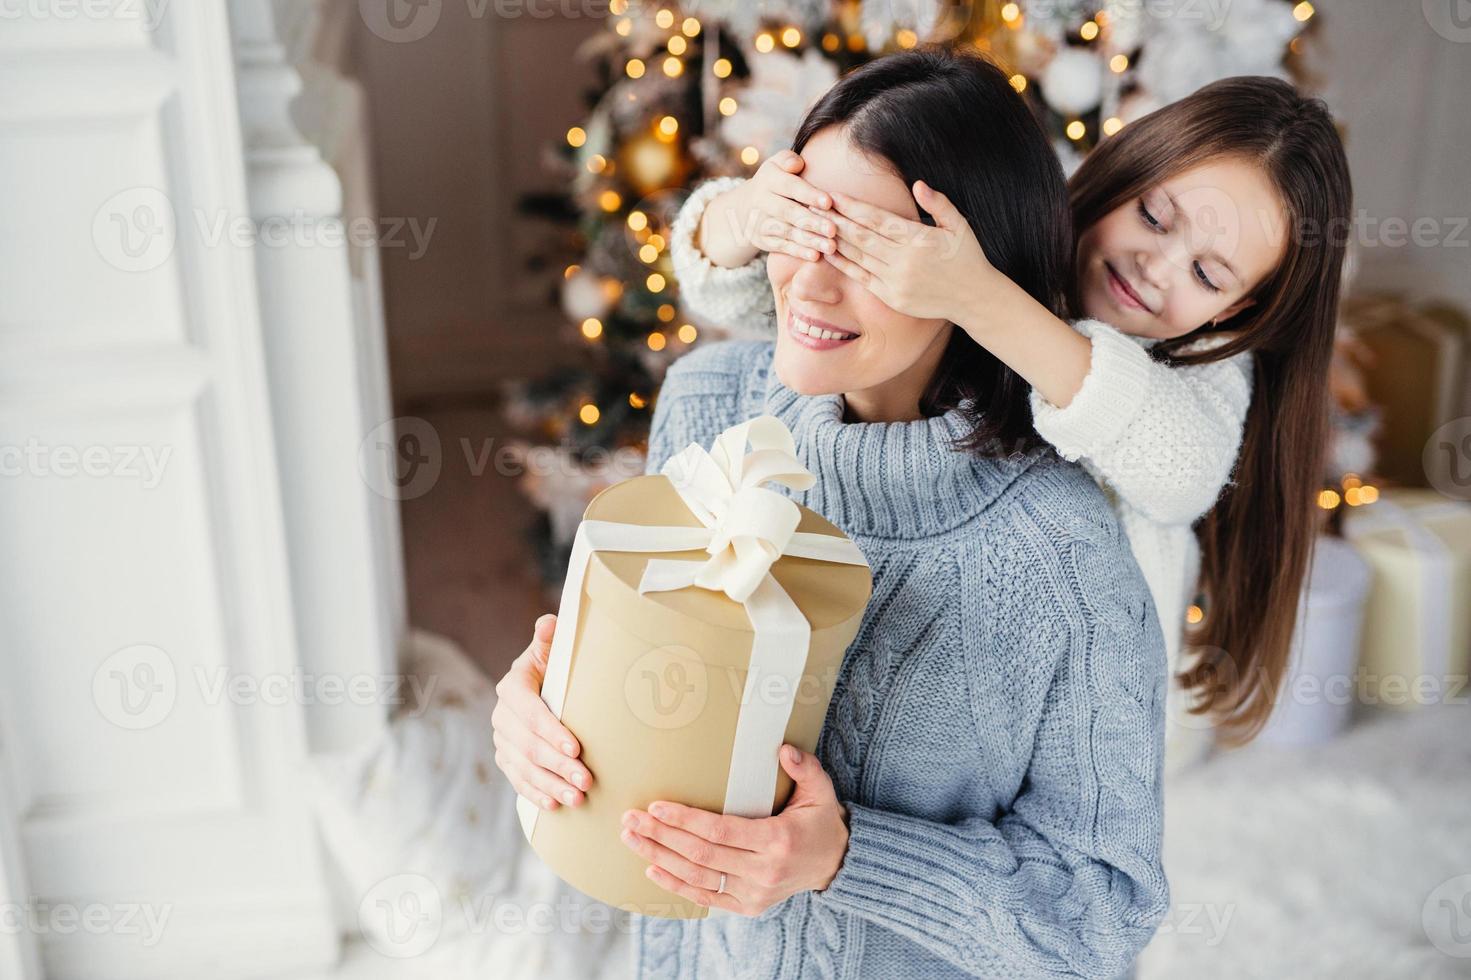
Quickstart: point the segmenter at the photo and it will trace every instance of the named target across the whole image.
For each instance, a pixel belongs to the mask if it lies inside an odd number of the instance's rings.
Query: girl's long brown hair
[[[1320,487],[1329,432],[1327,381],[1351,211],[1351,181],[1341,142],[1324,102],[1304,96],[1287,82],[1262,76],[1224,79],[1134,122],[1092,151],[1068,183],[1077,236],[1115,209],[1124,206],[1164,179],[1211,160],[1234,156],[1256,165],[1272,182],[1286,214],[1289,236],[1279,267],[1251,293],[1255,301],[1233,317],[1154,346],[1151,353],[1167,363],[1183,365],[1218,361],[1247,350],[1254,353],[1253,394],[1233,479],[1196,529],[1201,546],[1202,620],[1186,635],[1197,656],[1178,677],[1195,696],[1192,712],[1212,716],[1225,742],[1239,744],[1254,738],[1271,713],[1286,670],[1299,602],[1317,531],[1315,497]],[[1182,353],[1184,347],[1213,332],[1234,333],[1237,337],[1209,351]]]

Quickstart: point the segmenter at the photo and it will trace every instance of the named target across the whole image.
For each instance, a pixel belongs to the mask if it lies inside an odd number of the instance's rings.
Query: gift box
[[[701,918],[707,909],[659,887],[644,876],[647,862],[620,842],[622,813],[660,799],[747,817],[769,817],[788,800],[794,785],[777,762],[783,741],[814,752],[844,654],[856,634],[872,590],[871,571],[856,545],[822,516],[762,484],[775,481],[801,491],[816,481],[795,457],[792,435],[778,418],[766,414],[730,428],[708,450],[694,443],[668,460],[658,475],[637,476],[604,489],[591,501],[577,530],[542,691],[543,700],[582,743],[581,758],[594,778],[582,804],[546,812],[518,797],[523,831],[537,854],[565,881],[596,899],[622,909],[669,918]]]
[[[1345,517],[1344,534],[1372,569],[1373,583],[1365,606],[1358,689],[1360,699],[1370,704],[1405,708],[1466,697],[1467,671],[1471,669],[1471,504],[1447,498],[1432,490],[1401,488],[1382,491],[1376,503],[1352,509]]]
[[[1426,444],[1435,430],[1463,413],[1467,372],[1465,323],[1449,307],[1413,306],[1400,297],[1387,294],[1368,294],[1344,302],[1342,317],[1370,353],[1371,361],[1367,373],[1368,398],[1380,409],[1381,418],[1375,440],[1377,453],[1376,473],[1400,485],[1442,487],[1450,459],[1425,453]]]
[[[1323,742],[1348,727],[1355,702],[1354,679],[1361,652],[1364,609],[1374,576],[1367,562],[1343,539],[1325,535],[1318,538],[1308,576],[1300,598],[1287,672],[1272,713],[1260,736],[1261,742],[1283,745],[1304,745]]]

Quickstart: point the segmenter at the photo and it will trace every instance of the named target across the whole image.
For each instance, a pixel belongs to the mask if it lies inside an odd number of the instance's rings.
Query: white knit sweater
[[[1208,364],[1171,367],[1153,359],[1147,350],[1158,341],[1126,335],[1100,320],[1084,319],[1071,325],[1092,342],[1092,363],[1083,384],[1068,406],[1057,408],[1033,389],[1030,396],[1036,430],[1063,458],[1080,463],[1103,489],[1119,517],[1156,604],[1172,675],[1180,670],[1186,612],[1196,591],[1200,554],[1192,525],[1209,511],[1231,479],[1252,394],[1253,363],[1250,352]],[[694,244],[694,234],[709,199],[741,182],[739,178],[719,178],[702,184],[684,204],[671,231],[670,248],[674,272],[686,310],[708,325],[723,327],[735,336],[769,339],[774,335],[774,306],[762,256],[739,268],[717,268]],[[1183,710],[1187,700],[1178,685],[1171,685],[1166,768],[1173,771],[1197,757],[1211,742],[1202,722]],[[1223,337],[1208,337],[1185,349],[1206,351],[1224,342]]]

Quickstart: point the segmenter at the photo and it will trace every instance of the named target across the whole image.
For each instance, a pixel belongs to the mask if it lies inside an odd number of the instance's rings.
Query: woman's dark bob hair
[[[792,144],[798,154],[817,132],[835,124],[845,126],[852,145],[887,166],[911,188],[918,179],[947,196],[967,219],[993,266],[1057,315],[1063,316],[1072,254],[1071,216],[1061,166],[1034,114],[1000,68],[978,55],[926,48],[881,57],[847,74],[811,108]],[[919,403],[922,414],[933,417],[960,406],[973,431],[954,447],[984,457],[1029,451],[1040,443],[1033,428],[1026,382],[963,332],[955,327],[935,376]],[[930,225],[934,220],[921,209],[921,220]]]

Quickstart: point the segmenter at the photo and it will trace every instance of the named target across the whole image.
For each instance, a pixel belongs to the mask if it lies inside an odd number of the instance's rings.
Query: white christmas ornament
[[[565,280],[561,295],[563,310],[571,320],[579,321],[592,317],[600,317],[608,310],[608,300],[600,282],[596,276],[584,270],[580,270]]]
[[[735,147],[754,146],[763,158],[789,146],[802,119],[810,105],[829,89],[837,79],[836,66],[816,50],[808,49],[801,57],[776,52],[754,55],[751,64],[751,82],[736,95],[739,108],[733,115],[725,117],[721,125],[721,137],[729,145]]]
[[[1293,16],[1291,4],[1280,0],[1235,0],[1210,13],[1203,9],[1197,17],[1146,15],[1144,44],[1136,64],[1136,78],[1162,105],[1177,100],[1220,78],[1242,75],[1262,75],[1285,78],[1282,62],[1287,45],[1303,27]]]
[[[1051,107],[1065,115],[1081,115],[1097,107],[1101,98],[1103,65],[1098,59],[1084,49],[1073,47],[1064,47],[1053,57],[1040,80],[1043,96]]]

